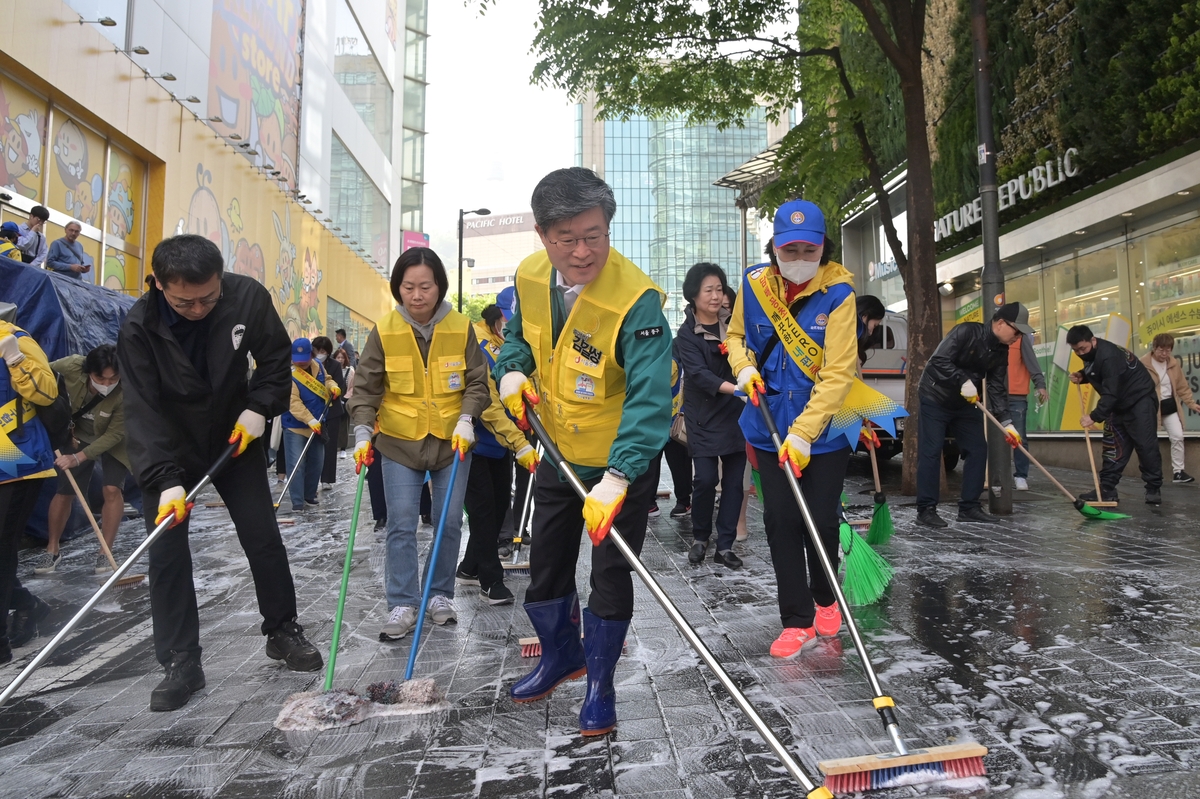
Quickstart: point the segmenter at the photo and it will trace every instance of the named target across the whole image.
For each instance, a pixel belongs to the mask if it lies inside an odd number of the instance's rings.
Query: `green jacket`
[[[106,397],[89,409],[84,417],[76,420],[75,437],[84,445],[81,451],[91,460],[95,460],[105,453],[109,453],[129,470],[130,464],[126,449],[123,398],[123,387],[119,382],[117,387]],[[72,355],[50,363],[51,368],[63,376],[69,395],[73,414],[78,411],[95,396],[89,389],[89,376],[84,369],[85,359],[83,355]]]

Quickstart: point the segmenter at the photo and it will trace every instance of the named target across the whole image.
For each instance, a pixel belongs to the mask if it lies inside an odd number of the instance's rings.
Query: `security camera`
[[[952,284],[947,282],[939,286],[938,290],[941,295],[947,297],[953,294],[954,288]]]
[[[12,201],[12,195],[5,192],[0,192],[0,201]]]

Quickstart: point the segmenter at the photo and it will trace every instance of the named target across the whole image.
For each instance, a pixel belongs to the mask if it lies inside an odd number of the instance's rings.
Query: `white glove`
[[[460,416],[452,435],[452,445],[454,450],[459,453],[460,460],[465,458],[465,454],[469,451],[475,442],[474,427],[472,418],[468,416]]]
[[[503,405],[522,431],[528,431],[531,427],[526,417],[525,400],[534,405],[538,404],[539,398],[533,385],[527,376],[517,371],[507,373],[501,377],[498,387],[498,391]]]
[[[535,472],[539,462],[539,458],[535,449],[531,446],[527,444],[515,453],[517,464],[521,467],[526,469],[531,473]]]
[[[972,380],[967,380],[961,387],[960,392],[964,399],[973,404],[978,400],[978,392]]]
[[[18,341],[15,335],[10,334],[0,339],[0,355],[9,367],[14,367],[20,363],[25,359],[25,355],[20,350]]]
[[[529,379],[526,375],[518,371],[510,371],[501,377],[498,386],[498,392],[502,401],[521,392],[523,386]]]
[[[174,514],[174,520],[169,527],[175,527],[186,519],[193,505],[186,502],[186,493],[180,485],[165,490],[160,493],[158,512],[156,518],[156,525],[161,523]]]

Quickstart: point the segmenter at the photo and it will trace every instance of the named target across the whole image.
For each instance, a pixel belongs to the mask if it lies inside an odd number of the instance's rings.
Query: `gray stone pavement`
[[[459,587],[457,626],[427,627],[416,674],[434,678],[449,697],[450,709],[422,715],[371,719],[361,725],[319,732],[281,732],[272,725],[287,695],[320,687],[321,675],[292,673],[265,657],[250,574],[224,509],[197,507],[192,537],[208,686],[176,714],[149,713],[148,694],[162,676],[151,651],[147,589],[123,589],[106,598],[83,626],[0,713],[0,797],[642,797],[646,799],[803,796],[643,587],[618,672],[618,728],[612,736],[584,741],[576,729],[583,682],[565,684],[547,701],[517,707],[506,688],[536,661],[520,658],[516,639],[532,632],[521,606],[488,607],[473,588]],[[881,550],[895,566],[896,580],[881,602],[855,612],[885,687],[896,698],[906,738],[924,746],[974,740],[989,746],[986,778],[873,792],[871,796],[1195,797],[1200,791],[1200,645],[1199,490],[1166,485],[1162,509],[1142,505],[1140,487],[1127,478],[1122,485],[1129,522],[1087,522],[1036,475],[1012,518],[998,525],[956,524],[941,532],[915,526],[911,499],[890,494],[898,535]],[[756,501],[751,503],[749,541],[737,546],[747,565],[739,571],[687,564],[690,521],[669,519],[667,499],[644,547],[644,561],[769,723],[813,775],[818,761],[888,749],[848,635],[821,642],[791,661],[773,660],[766,652],[779,627],[771,565]],[[327,653],[353,496],[352,472],[343,460],[340,484],[322,495],[322,508],[284,530],[308,636]],[[366,511],[356,548],[335,685],[350,688],[402,675],[410,643],[381,644],[383,548]],[[69,545],[60,573],[25,583],[55,608],[36,640],[0,671],[5,685],[100,583],[92,574],[94,544],[82,537]],[[870,514],[869,465],[858,456],[846,484],[855,515]],[[126,522],[117,544],[118,558],[132,550],[141,522]],[[1068,487],[1086,489],[1087,475],[1063,471]],[[899,481],[899,462],[884,467],[888,481]],[[527,578],[509,580],[520,600]],[[433,531],[422,528],[423,553]],[[584,557],[578,583],[587,585]]]

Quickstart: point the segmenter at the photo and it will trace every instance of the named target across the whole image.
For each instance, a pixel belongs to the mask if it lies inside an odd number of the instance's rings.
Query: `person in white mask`
[[[830,418],[843,406],[855,378],[857,362],[857,311],[851,273],[830,259],[833,244],[826,235],[824,214],[814,203],[794,199],[782,205],[775,214],[772,240],[766,249],[771,263],[750,267],[743,276],[727,332],[728,359],[740,390],[750,398],[739,420],[747,442],[755,450],[763,493],[764,523],[776,575],[782,632],[769,649],[774,657],[791,658],[819,636],[836,636],[842,624],[842,615],[800,514],[783,469],[788,469],[798,478],[825,553],[836,564],[839,545],[839,500],[852,446],[844,435],[830,433]],[[782,454],[776,451],[758,406],[765,402],[784,440]]]
[[[116,347],[106,343],[93,349],[87,356],[73,355],[51,362],[51,368],[63,376],[70,399],[73,422],[74,451],[58,453],[55,462],[59,485],[48,509],[48,539],[46,551],[35,560],[34,574],[51,574],[58,569],[62,555],[59,544],[76,495],[65,473],[68,469],[86,495],[95,466],[99,462],[102,471],[104,504],[101,513],[101,531],[111,551],[124,509],[124,486],[130,469],[126,450],[123,402]],[[104,552],[98,552],[94,570],[97,575],[113,571]]]

